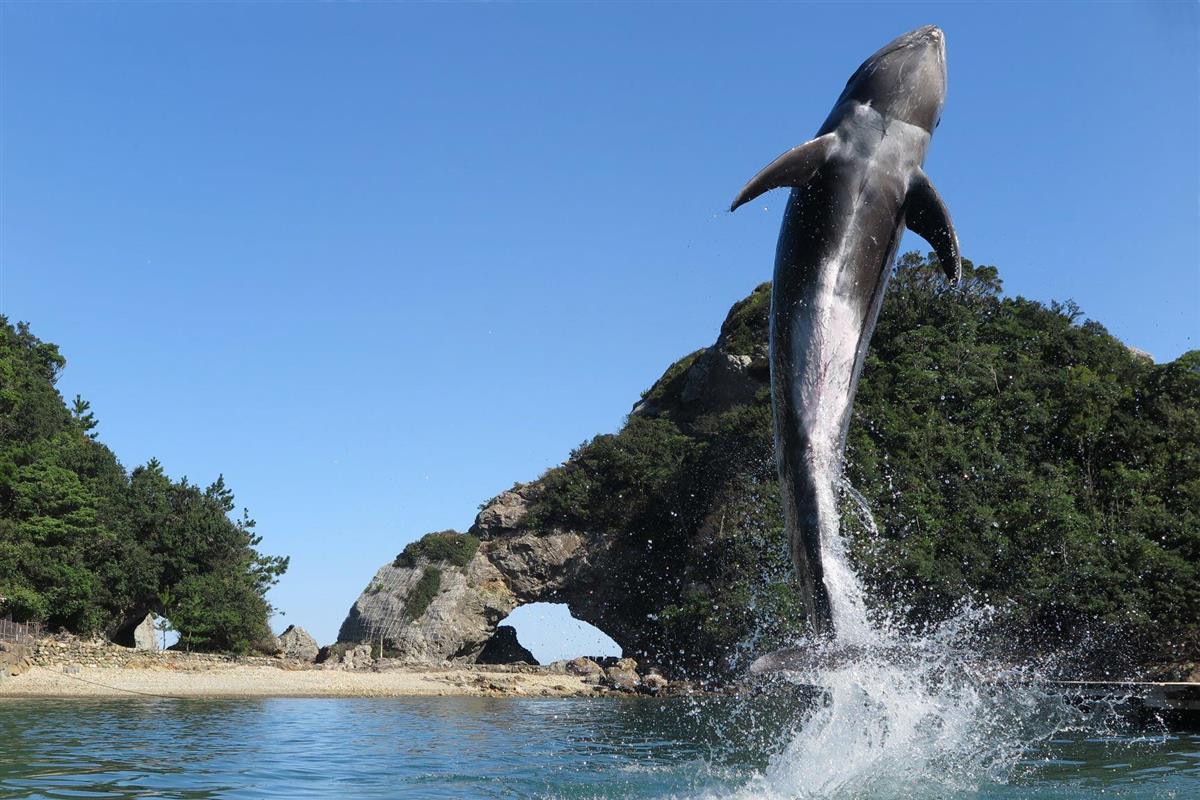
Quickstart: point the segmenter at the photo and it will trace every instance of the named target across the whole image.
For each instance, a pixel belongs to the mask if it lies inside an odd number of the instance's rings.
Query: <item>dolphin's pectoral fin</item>
[[[786,186],[797,187],[806,185],[821,165],[825,162],[836,143],[836,134],[829,133],[807,142],[786,152],[763,169],[748,182],[733,201],[729,211],[734,210],[769,190]]]
[[[949,280],[957,284],[961,277],[962,268],[957,236],[946,207],[926,174],[919,169],[911,182],[905,201],[905,212],[906,226],[931,244]]]

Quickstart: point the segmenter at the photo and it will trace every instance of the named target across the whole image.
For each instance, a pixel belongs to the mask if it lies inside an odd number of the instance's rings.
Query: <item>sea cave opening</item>
[[[535,602],[518,607],[499,623],[500,626],[509,626],[515,629],[517,642],[532,654],[539,664],[547,664],[554,661],[579,657],[622,657],[622,649],[612,638],[597,627],[572,617],[566,604],[558,603]]]
[[[165,650],[173,647],[180,641],[180,633],[167,617],[152,611],[148,611],[142,614],[135,614],[111,636],[112,641],[123,646],[143,650]]]

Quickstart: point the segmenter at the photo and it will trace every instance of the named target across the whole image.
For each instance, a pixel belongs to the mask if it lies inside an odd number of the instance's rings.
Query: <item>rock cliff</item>
[[[409,547],[392,562],[381,567],[352,608],[339,632],[338,642],[375,641],[382,638],[389,655],[411,662],[475,661],[495,633],[497,624],[519,605],[535,602],[567,602],[580,619],[594,583],[603,579],[594,566],[603,562],[603,537],[591,537],[572,531],[536,531],[525,528],[528,499],[540,489],[535,483],[504,492],[485,507],[467,534],[448,531],[428,535]],[[429,544],[460,540],[471,553],[469,558],[451,558]]]
[[[677,634],[697,612],[678,603],[683,594],[702,598],[703,612],[724,624],[734,608],[722,610],[705,569],[694,569],[695,562],[720,555],[716,540],[733,534],[739,522],[726,503],[703,514],[690,513],[682,530],[677,520],[654,520],[656,503],[625,495],[619,484],[582,497],[579,485],[606,481],[595,473],[629,457],[661,462],[660,442],[620,442],[623,432],[579,449],[568,462],[530,483],[518,484],[488,501],[467,533],[447,531],[427,535],[379,569],[352,607],[339,632],[338,642],[383,641],[387,655],[409,662],[475,662],[496,632],[496,625],[516,607],[533,602],[565,603],[573,616],[598,627],[614,639],[628,655],[679,673],[701,658],[711,660],[714,648],[696,648]],[[715,344],[674,364],[634,406],[629,419],[633,427],[665,420],[687,447],[712,440],[722,427],[712,421],[732,410],[757,405],[760,414],[767,407],[766,312],[769,296],[765,285],[732,309]],[[563,507],[591,508],[628,501],[646,506],[639,515],[618,520],[599,512],[593,520],[562,512]],[[751,459],[757,480],[771,480],[770,451],[759,444]],[[782,555],[782,542],[757,530],[760,540]],[[616,446],[613,453],[596,453],[595,443]],[[681,474],[673,481],[681,488],[692,481]],[[734,474],[716,480],[727,488]],[[763,567],[758,558],[751,558],[748,568]],[[776,562],[772,570],[777,576],[786,566]],[[682,550],[669,541],[684,538]]]

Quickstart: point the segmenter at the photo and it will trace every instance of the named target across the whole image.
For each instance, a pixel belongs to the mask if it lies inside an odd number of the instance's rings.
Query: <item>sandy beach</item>
[[[61,668],[36,666],[21,675],[0,681],[0,698],[57,697],[131,697],[136,696],[185,697],[390,697],[413,696],[509,696],[542,697],[597,696],[598,689],[577,676],[565,674],[484,671],[452,668],[428,671],[389,671],[289,670],[272,667],[235,664],[204,670],[114,667],[84,667],[71,674]]]

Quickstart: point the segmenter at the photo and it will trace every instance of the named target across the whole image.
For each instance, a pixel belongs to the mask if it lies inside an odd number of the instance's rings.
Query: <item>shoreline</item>
[[[0,700],[27,698],[94,698],[141,697],[174,699],[205,698],[250,699],[259,698],[435,697],[440,696],[504,697],[629,697],[628,693],[611,691],[571,674],[450,668],[415,670],[359,671],[309,669],[287,670],[276,667],[229,664],[202,670],[181,670],[150,667],[81,667],[73,672],[37,665],[18,676],[0,680]]]
[[[99,641],[82,641],[72,637],[49,637],[21,645],[0,641],[0,700],[27,698],[226,698],[230,699],[301,698],[491,697],[554,698],[647,697],[737,693],[750,687],[737,683],[716,687],[685,680],[667,680],[652,669],[640,675],[632,658],[611,662],[580,658],[546,665],[449,663],[417,665],[384,660],[357,663],[348,656],[318,664],[276,656],[250,656],[134,650]],[[1200,713],[1200,669],[1196,663],[1181,663],[1150,670],[1140,680],[1070,679],[1047,680],[1067,693],[1082,697],[1126,697],[1150,708]]]
[[[136,650],[100,640],[81,640],[70,635],[35,639],[23,644],[0,642],[0,701],[6,698],[133,697],[177,698],[360,697],[424,697],[447,696],[500,697],[617,697],[689,694],[705,690],[688,681],[669,681],[652,670],[640,675],[633,659],[620,659],[606,666],[584,657],[546,665],[453,663],[413,664],[387,659],[371,659],[357,648],[319,663],[286,657],[281,653],[271,656]]]

